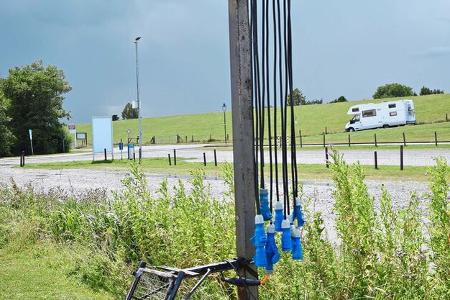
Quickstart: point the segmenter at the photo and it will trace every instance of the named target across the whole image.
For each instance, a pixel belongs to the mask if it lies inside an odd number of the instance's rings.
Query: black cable
[[[292,97],[293,93],[293,79],[292,46],[292,30],[291,7],[291,0],[288,0],[288,61],[289,83],[291,99],[291,164],[293,187],[293,194],[294,200],[298,195],[298,170],[297,163],[296,140],[295,117],[294,110],[294,105]]]
[[[258,52],[258,47],[255,48],[255,35],[254,33],[257,28],[257,14],[255,11],[256,4],[256,0],[252,0],[250,3],[250,31],[251,33],[250,38],[251,48],[250,46],[251,58],[251,63],[253,67],[251,72],[253,85],[252,90],[253,103],[252,114],[252,119],[254,126],[252,126],[253,153],[254,175],[254,186],[256,198],[256,210],[257,214],[260,214],[260,204],[258,192],[258,157],[257,153],[258,149],[258,116],[257,110],[258,106],[257,97],[257,87],[258,83],[256,79],[257,77],[256,67],[255,60],[255,51]],[[257,36],[256,38],[256,47],[257,45]]]
[[[278,148],[277,141],[278,143],[277,128],[278,124],[277,123],[277,69],[277,25],[276,4],[276,0],[273,0],[273,31],[274,35],[273,44],[274,57],[273,64],[274,62],[273,71],[273,75],[274,93],[273,91],[274,99],[274,137],[275,135],[274,144],[274,148],[275,156],[274,154],[275,162],[275,185],[277,201],[278,202],[280,201],[279,192],[278,164]]]
[[[268,130],[269,152],[270,181],[270,193],[269,195],[270,211],[273,211],[273,170],[272,135],[271,113],[270,84],[270,80],[269,47],[270,40],[269,31],[269,0],[265,0],[266,12],[265,16],[266,22],[266,62],[265,60],[266,66],[266,77],[267,99],[267,110]]]
[[[259,108],[260,128],[259,126],[260,132],[260,166],[261,164],[260,171],[260,188],[265,188],[264,167],[265,163],[264,152],[264,141],[265,119],[265,103],[266,83],[265,78],[266,72],[265,68],[266,46],[265,47],[266,41],[266,26],[265,9],[266,11],[265,1],[263,0],[262,3],[262,42],[261,46],[262,50],[261,67],[262,71],[261,78],[258,78],[258,80],[262,80],[262,85],[258,91],[263,94],[259,96]]]

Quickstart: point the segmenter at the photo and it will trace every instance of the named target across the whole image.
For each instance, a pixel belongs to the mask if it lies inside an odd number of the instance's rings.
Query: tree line
[[[396,83],[390,83],[378,87],[376,91],[373,96],[374,99],[392,98],[399,97],[403,97],[418,96],[411,87],[402,84]],[[332,103],[347,102],[346,97],[342,96],[325,103],[323,99],[313,100],[307,100],[300,89],[297,88],[293,90],[292,95],[288,95],[287,100],[289,106],[293,98],[293,105],[307,105],[328,103]],[[444,94],[445,92],[439,89],[431,89],[427,87],[423,86],[420,91],[419,95],[422,96],[436,94]]]
[[[52,65],[46,66],[40,60],[29,65],[10,69],[6,78],[0,78],[0,156],[17,155],[24,151],[29,155],[30,151],[30,145],[29,128],[33,134],[33,145],[34,153],[41,154],[68,152],[72,139],[65,128],[64,119],[68,120],[71,116],[63,107],[64,95],[72,89],[65,77],[63,71]]]

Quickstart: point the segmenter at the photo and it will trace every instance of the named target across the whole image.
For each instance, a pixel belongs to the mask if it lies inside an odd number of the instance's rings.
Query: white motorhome
[[[353,131],[385,127],[384,128],[395,126],[399,126],[407,124],[416,124],[416,118],[413,100],[406,99],[404,100],[384,102],[375,104],[372,103],[356,105],[349,108],[347,114],[353,115],[352,119],[346,124],[345,129],[347,131]]]

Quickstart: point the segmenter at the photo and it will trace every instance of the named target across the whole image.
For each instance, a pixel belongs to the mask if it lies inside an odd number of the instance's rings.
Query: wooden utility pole
[[[253,130],[252,103],[251,50],[248,0],[229,0],[229,26],[230,48],[231,80],[232,106],[233,144],[235,196],[236,224],[236,240],[237,256],[242,258],[251,259],[256,252],[250,240],[253,234],[254,229],[255,207],[256,194],[254,186]],[[238,296],[240,300],[258,299],[258,287],[238,287]],[[242,268],[238,273],[248,278],[252,278],[251,274]],[[256,270],[255,266],[250,267]]]

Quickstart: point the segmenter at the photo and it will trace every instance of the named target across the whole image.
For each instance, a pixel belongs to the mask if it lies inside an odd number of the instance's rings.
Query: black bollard
[[[326,163],[326,167],[329,168],[329,160],[328,147],[325,147],[325,155]]]
[[[402,144],[400,147],[400,170],[403,170],[404,168],[404,153],[403,155],[404,148]]]
[[[176,149],[173,150],[174,165],[176,166],[177,162],[176,157]]]
[[[216,149],[214,149],[214,161],[216,168],[218,164],[217,163],[217,156]]]
[[[377,151],[374,151],[374,159],[375,169],[378,169],[378,162],[377,155]]]
[[[169,166],[171,166],[172,165],[171,160],[171,156],[169,153],[168,156]]]
[[[204,166],[206,166],[206,154],[204,151],[203,156]]]

